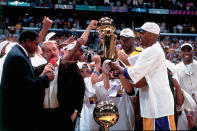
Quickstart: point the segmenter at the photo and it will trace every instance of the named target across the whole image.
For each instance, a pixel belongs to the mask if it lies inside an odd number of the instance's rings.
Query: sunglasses
[[[139,34],[142,34],[148,31],[143,30],[139,32],[141,33]]]

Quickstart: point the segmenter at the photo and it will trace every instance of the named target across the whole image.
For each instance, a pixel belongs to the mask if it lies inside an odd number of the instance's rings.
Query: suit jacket
[[[19,45],[15,45],[12,49],[8,54],[5,60],[3,67],[2,79],[1,83],[2,103],[2,110],[3,126],[4,128],[13,129],[21,129],[19,130],[26,129],[30,130],[36,128],[42,106],[43,98],[44,88],[47,88],[49,84],[49,80],[47,76],[45,74],[41,77],[36,77],[35,73],[30,61],[24,51]]]
[[[57,95],[60,106],[60,108],[63,108],[70,117],[76,108],[77,109],[79,113],[78,113],[79,115],[82,109],[84,96],[85,88],[85,84],[83,79],[80,73],[78,66],[77,66],[76,62],[71,62],[62,60],[60,63],[59,67],[58,80],[58,95]],[[67,96],[70,95],[72,96]]]
[[[60,60],[59,68],[58,72],[57,89],[57,98],[59,103],[59,107],[61,112],[64,117],[63,119],[59,118],[64,126],[65,127],[66,126],[66,129],[73,129],[75,125],[75,122],[72,123],[70,118],[75,109],[78,110],[79,114],[78,112],[79,115],[82,109],[84,96],[85,88],[85,84],[83,79],[81,75],[78,67],[76,63],[76,62],[67,61],[63,60]],[[42,72],[45,66],[46,65],[42,65],[38,67],[37,67],[35,72],[38,76]],[[65,122],[66,123],[68,124],[65,125]]]

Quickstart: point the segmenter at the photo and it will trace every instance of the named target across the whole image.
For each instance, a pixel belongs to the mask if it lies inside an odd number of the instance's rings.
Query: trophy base
[[[104,131],[109,131],[109,128],[115,124],[116,124],[119,118],[119,112],[117,106],[113,103],[108,102],[110,101],[102,101],[97,104],[98,105],[94,108],[93,115],[94,119],[97,123],[98,125],[99,123],[100,129],[101,131],[106,130]]]

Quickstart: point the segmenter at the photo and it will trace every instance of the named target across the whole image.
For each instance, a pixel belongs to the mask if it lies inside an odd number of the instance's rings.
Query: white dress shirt
[[[54,71],[54,76],[55,76],[53,81],[50,82],[49,88],[47,88],[45,89],[45,93],[43,107],[44,109],[53,108],[58,108],[59,106],[59,104],[57,98],[57,82],[58,72],[60,59],[56,62],[57,66],[55,66]]]
[[[31,59],[32,66],[34,67],[38,67],[39,66],[47,63],[47,60],[44,58],[40,56],[35,53],[34,57],[29,58]]]
[[[4,62],[7,55],[5,57],[4,55],[1,59],[0,57],[0,85],[1,83],[1,79],[2,75],[3,67]]]
[[[170,89],[167,71],[165,56],[163,50],[158,42],[157,42],[150,47],[149,47],[144,50],[139,57],[136,62],[135,65],[127,70],[129,75],[129,76],[133,82],[134,83],[136,83],[144,77],[146,79],[148,86],[139,89],[140,100],[140,104],[141,116],[145,118],[159,118],[165,116],[174,115],[174,99],[172,93]]]

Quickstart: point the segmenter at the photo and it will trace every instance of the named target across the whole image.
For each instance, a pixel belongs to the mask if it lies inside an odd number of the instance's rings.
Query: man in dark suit
[[[41,128],[46,130],[50,130],[55,129],[53,130],[67,129],[74,130],[76,117],[79,116],[82,108],[85,88],[85,86],[84,82],[77,65],[76,63],[79,59],[82,54],[83,56],[83,52],[81,48],[82,44],[84,44],[84,40],[81,38],[79,38],[76,43],[72,48],[73,49],[69,48],[68,54],[62,59],[60,59],[59,52],[56,41],[50,41],[44,42],[42,47],[43,51],[43,54],[48,61],[52,59],[56,60],[55,68],[54,69],[55,79],[51,82],[50,83],[50,90],[46,89],[45,90],[45,95],[43,103],[43,114],[42,112],[43,120],[42,118],[43,123],[41,127]],[[36,68],[36,74],[39,76],[42,71],[43,70],[45,65],[43,65]],[[56,90],[58,90],[56,92],[52,92]],[[70,97],[70,94],[72,94],[72,97]]]
[[[31,64],[28,54],[34,53],[37,49],[39,43],[38,41],[39,37],[37,32],[29,30],[24,30],[20,35],[19,44],[15,45],[8,54],[6,58],[3,66],[3,70],[1,84],[0,86],[1,90],[2,102],[1,106],[2,108],[2,112],[1,116],[3,129],[12,130],[34,130],[38,129],[38,124],[42,101],[43,97],[44,89],[48,87],[50,81],[54,80],[54,73],[50,72],[45,68],[41,76],[36,78],[35,74],[34,69]]]

